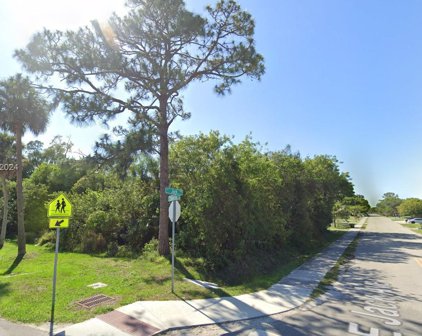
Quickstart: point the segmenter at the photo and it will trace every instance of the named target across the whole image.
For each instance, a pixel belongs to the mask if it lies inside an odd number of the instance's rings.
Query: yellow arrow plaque
[[[50,218],[49,221],[49,228],[51,229],[64,228],[68,228],[69,226],[69,218]]]

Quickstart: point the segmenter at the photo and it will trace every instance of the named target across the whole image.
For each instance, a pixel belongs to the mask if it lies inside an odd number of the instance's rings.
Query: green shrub
[[[26,238],[26,242],[30,244],[34,244],[36,242],[38,235],[37,233],[33,232],[26,232],[25,235]]]
[[[107,250],[106,255],[110,257],[115,257],[117,254],[119,250],[119,246],[118,246],[117,242],[113,241],[107,245]]]
[[[42,235],[38,240],[37,244],[41,246],[45,246],[47,244],[53,244],[54,246],[56,239],[56,231],[54,230],[48,230],[50,231],[45,231]]]
[[[157,259],[159,257],[158,250],[159,241],[157,239],[153,238],[152,240],[144,245],[142,252],[142,258],[145,258],[146,260],[153,261]]]
[[[96,253],[105,252],[107,247],[107,243],[102,234],[98,234],[92,231],[87,231],[83,237],[82,236],[81,245],[81,250],[86,253]]]
[[[118,250],[116,254],[116,257],[125,258],[133,258],[136,256],[134,252],[130,248],[129,246],[123,245],[118,247]]]

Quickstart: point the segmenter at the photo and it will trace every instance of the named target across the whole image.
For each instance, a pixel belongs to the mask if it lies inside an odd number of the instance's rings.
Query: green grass
[[[333,224],[327,229],[336,231],[339,230],[349,230],[350,228],[350,224],[355,224],[356,226],[359,222],[361,218],[362,217],[354,217],[352,216],[346,220],[344,219],[337,219],[336,222],[336,226],[333,225]]]
[[[56,306],[55,320],[59,322],[77,322],[111,310],[125,304],[140,300],[164,300],[177,298],[170,292],[171,282],[171,277],[168,259],[161,257],[130,259],[107,258],[75,253],[59,253]],[[17,248],[14,243],[8,242],[0,252],[0,315],[4,318],[16,321],[38,323],[48,321],[50,317],[54,253],[47,249],[32,245],[27,245],[28,252],[19,264],[15,262]],[[100,307],[90,310],[80,309],[75,302],[100,293],[111,296],[118,301],[113,305]],[[178,296],[189,298],[202,297],[206,296],[208,291],[182,280],[183,276],[178,272],[175,277]],[[86,286],[97,282],[102,282],[109,285],[105,288],[93,289]]]
[[[422,224],[417,223],[411,224],[413,223],[408,223],[404,224],[400,224],[403,225],[405,227],[409,228],[413,231],[417,233],[422,234]]]
[[[392,216],[391,216],[387,218],[391,219],[389,220],[396,221],[405,221],[406,217],[407,218],[409,217]]]
[[[76,323],[112,310],[120,306],[141,300],[164,300],[206,298],[228,295],[232,296],[257,291],[269,287],[322,249],[322,247],[306,255],[295,256],[283,261],[268,274],[258,274],[235,286],[223,286],[219,289],[211,291],[182,280],[186,277],[211,281],[215,279],[206,279],[202,271],[204,268],[202,259],[177,258],[175,277],[175,294],[171,293],[171,272],[169,260],[154,253],[150,253],[137,259],[113,258],[76,253],[59,252],[55,321],[61,323]],[[22,260],[16,259],[17,247],[14,242],[7,241],[0,253],[0,316],[5,319],[27,323],[41,323],[49,321],[51,310],[54,253],[48,248],[27,244],[27,253]],[[96,294],[104,294],[117,299],[116,303],[87,310],[79,307],[76,302]],[[97,282],[107,283],[107,288],[93,289],[86,286]],[[329,243],[345,233],[338,231],[329,233]]]

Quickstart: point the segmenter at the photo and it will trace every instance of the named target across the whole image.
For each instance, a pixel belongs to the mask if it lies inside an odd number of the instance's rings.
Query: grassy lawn
[[[212,291],[182,280],[187,277],[201,280],[201,260],[195,260],[179,257],[175,274],[175,294],[171,293],[171,272],[169,260],[154,253],[149,253],[137,259],[111,258],[75,253],[59,253],[55,320],[60,323],[72,323],[79,322],[130,303],[141,300],[167,300],[205,298],[229,295],[236,295],[265,289],[278,281],[320,250],[308,255],[295,256],[282,263],[269,274],[264,275],[260,274],[236,286],[223,286],[219,289]],[[51,309],[52,281],[54,258],[54,252],[47,248],[33,245],[27,245],[27,253],[21,261],[16,259],[17,247],[15,243],[8,241],[0,252],[0,316],[5,319],[27,323],[41,323],[49,321]],[[96,294],[105,294],[116,299],[116,303],[87,310],[79,307],[76,302],[90,297]],[[95,289],[86,286],[99,282],[106,283],[107,287]],[[330,232],[330,241],[335,240],[345,232]]]
[[[327,229],[335,231],[340,230],[349,230],[351,226],[351,224],[354,225],[358,224],[361,218],[359,217],[354,217],[352,216],[346,220],[344,219],[337,219],[336,222],[335,227],[333,223],[332,222],[331,226]]]
[[[404,224],[400,224],[403,225],[405,227],[409,228],[413,231],[417,233],[422,234],[422,224],[417,223],[411,224],[413,223],[408,223]]]

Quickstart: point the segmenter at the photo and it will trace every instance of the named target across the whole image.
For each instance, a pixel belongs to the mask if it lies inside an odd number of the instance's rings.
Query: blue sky
[[[420,171],[422,157],[419,153],[422,130],[422,2],[415,0],[400,1],[394,0],[238,0],[242,7],[250,12],[256,21],[256,48],[265,57],[266,73],[260,82],[245,79],[242,85],[234,87],[231,95],[219,97],[212,92],[212,83],[196,83],[184,92],[186,109],[193,114],[189,121],[175,123],[173,128],[185,135],[218,130],[224,134],[235,136],[237,142],[250,133],[269,150],[277,150],[289,145],[305,157],[320,154],[334,155],[342,162],[341,169],[350,172],[357,193],[364,194],[374,205],[384,192],[393,191],[403,198],[412,197],[422,198],[422,175]],[[64,1],[40,0],[32,2],[21,0],[0,0],[1,77],[7,77],[21,70],[12,57],[13,50],[24,46],[32,33],[45,26],[49,28],[75,28],[97,17],[105,17],[113,10],[121,11],[123,1]],[[56,112],[46,134],[39,138],[47,143],[56,133],[71,137],[77,148],[88,154],[97,137],[106,131],[100,127],[73,128],[60,112]],[[189,0],[187,6],[197,12],[202,12],[205,4],[213,1]]]

